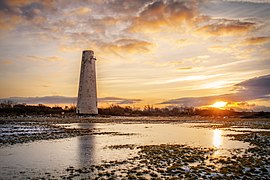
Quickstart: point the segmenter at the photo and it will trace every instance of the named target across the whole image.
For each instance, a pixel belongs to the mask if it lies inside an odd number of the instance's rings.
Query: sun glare
[[[213,132],[213,145],[214,147],[219,148],[222,144],[222,131],[218,129],[215,129]]]
[[[227,102],[221,101],[217,101],[219,102],[215,102],[212,106],[211,104],[211,107],[218,108],[222,108],[226,106],[227,104]]]

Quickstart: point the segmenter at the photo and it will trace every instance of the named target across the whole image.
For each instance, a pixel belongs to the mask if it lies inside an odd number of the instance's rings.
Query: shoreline
[[[202,116],[62,116],[56,117],[44,116],[40,115],[42,116],[28,116],[24,117],[20,116],[0,116],[0,121],[10,120],[19,122],[22,121],[33,121],[40,122],[38,121],[57,122],[61,121],[63,122],[74,123],[79,122],[100,123],[121,122],[132,121],[145,122],[145,121],[156,122],[154,121],[160,122],[164,121],[167,122],[171,121],[175,121],[182,122],[180,121],[197,122],[201,121],[210,122],[223,122],[244,121],[270,121],[270,118],[251,118],[229,117],[220,117],[212,116],[208,117]]]
[[[69,164],[57,171],[51,170],[37,169],[29,172],[26,167],[19,167],[15,173],[11,172],[13,165],[7,166],[4,177],[8,178],[12,176],[15,178],[23,177],[27,178],[64,179],[82,178],[91,179],[92,177],[106,179],[110,178],[137,179],[180,178],[202,179],[223,178],[241,179],[246,177],[253,178],[258,177],[269,178],[270,168],[268,161],[269,157],[270,135],[270,119],[252,119],[230,118],[188,117],[134,117],[112,116],[110,117],[8,117],[0,117],[0,126],[2,132],[0,138],[0,150],[9,152],[10,148],[18,148],[36,145],[31,142],[40,142],[36,144],[45,144],[62,139],[61,142],[67,142],[74,138],[85,138],[89,140],[85,141],[73,141],[82,143],[79,147],[79,152],[84,152],[91,153],[93,144],[89,143],[94,138],[110,138],[119,140],[108,144],[111,146],[105,146],[104,153],[126,152],[135,153],[134,155],[123,160],[107,160],[97,164],[83,164],[78,166],[74,163]],[[240,133],[233,133],[224,135],[224,138],[228,138],[232,141],[239,141],[250,144],[247,149],[235,149],[227,150],[229,155],[217,157],[214,154],[220,149],[211,147],[195,146],[181,143],[165,144],[159,144],[159,143],[139,145],[131,139],[138,136],[134,133],[132,128],[140,124],[142,132],[157,125],[163,128],[157,133],[162,133],[165,126],[169,126],[179,127],[183,123],[190,123],[190,129],[197,129],[204,128],[211,132],[223,130],[235,131]],[[126,127],[124,131],[110,129],[102,130],[104,126],[119,126]],[[248,128],[249,130],[240,131],[236,128]],[[223,134],[216,134],[219,138],[221,138]],[[127,139],[124,143],[120,139]],[[261,132],[255,129],[263,129]],[[54,153],[59,152],[54,149]],[[22,146],[19,144],[27,144]]]

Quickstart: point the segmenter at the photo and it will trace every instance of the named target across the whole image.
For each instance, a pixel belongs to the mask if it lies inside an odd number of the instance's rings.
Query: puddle
[[[0,170],[1,178],[12,178],[12,175],[19,177],[31,177],[39,176],[49,171],[54,176],[59,178],[68,166],[79,167],[102,163],[104,161],[119,161],[133,157],[137,154],[138,149],[121,148],[117,149],[107,148],[116,145],[124,145],[128,144],[137,146],[144,145],[175,144],[184,144],[190,146],[216,148],[215,156],[229,155],[228,150],[235,149],[245,149],[250,145],[241,141],[236,141],[224,136],[227,134],[242,133],[220,129],[213,129],[195,128],[193,123],[184,123],[148,124],[138,124],[98,123],[94,124],[86,123],[75,123],[73,124],[59,124],[58,126],[67,128],[94,129],[100,134],[94,135],[80,136],[72,138],[68,138],[56,140],[44,140],[31,143],[19,144],[0,148]],[[119,134],[106,134],[106,132],[116,132]]]
[[[49,132],[50,131],[51,133],[52,129],[50,128],[41,126],[37,126],[21,124],[14,125],[12,124],[7,124],[5,125],[1,125],[0,132],[0,137],[15,135],[33,134],[37,134]]]

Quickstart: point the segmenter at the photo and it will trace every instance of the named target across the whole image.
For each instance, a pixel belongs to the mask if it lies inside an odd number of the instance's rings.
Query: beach
[[[105,116],[81,117],[74,116],[68,117],[59,117],[30,116],[26,117],[0,117],[1,134],[0,139],[1,179],[38,179],[42,178],[49,179],[174,179],[216,179],[239,179],[250,178],[269,179],[270,173],[269,156],[270,148],[270,123],[269,119],[251,119],[220,117],[139,117]]]

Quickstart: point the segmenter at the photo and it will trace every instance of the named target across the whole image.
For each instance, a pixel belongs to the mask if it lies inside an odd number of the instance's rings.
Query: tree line
[[[158,108],[153,106],[147,105],[143,108],[139,108],[128,106],[123,107],[118,105],[113,105],[103,108],[99,108],[99,115],[114,116],[205,116],[236,117],[244,117],[248,118],[248,117],[252,118],[257,117],[270,117],[270,112],[237,112],[232,109],[228,110],[224,110],[215,108],[209,108],[205,109],[190,107],[172,107]],[[66,106],[63,108],[59,106],[52,107],[46,106],[42,104],[37,105],[17,104],[8,101],[0,103],[0,116],[26,116],[30,115],[59,116],[71,116],[76,115],[76,105]]]

